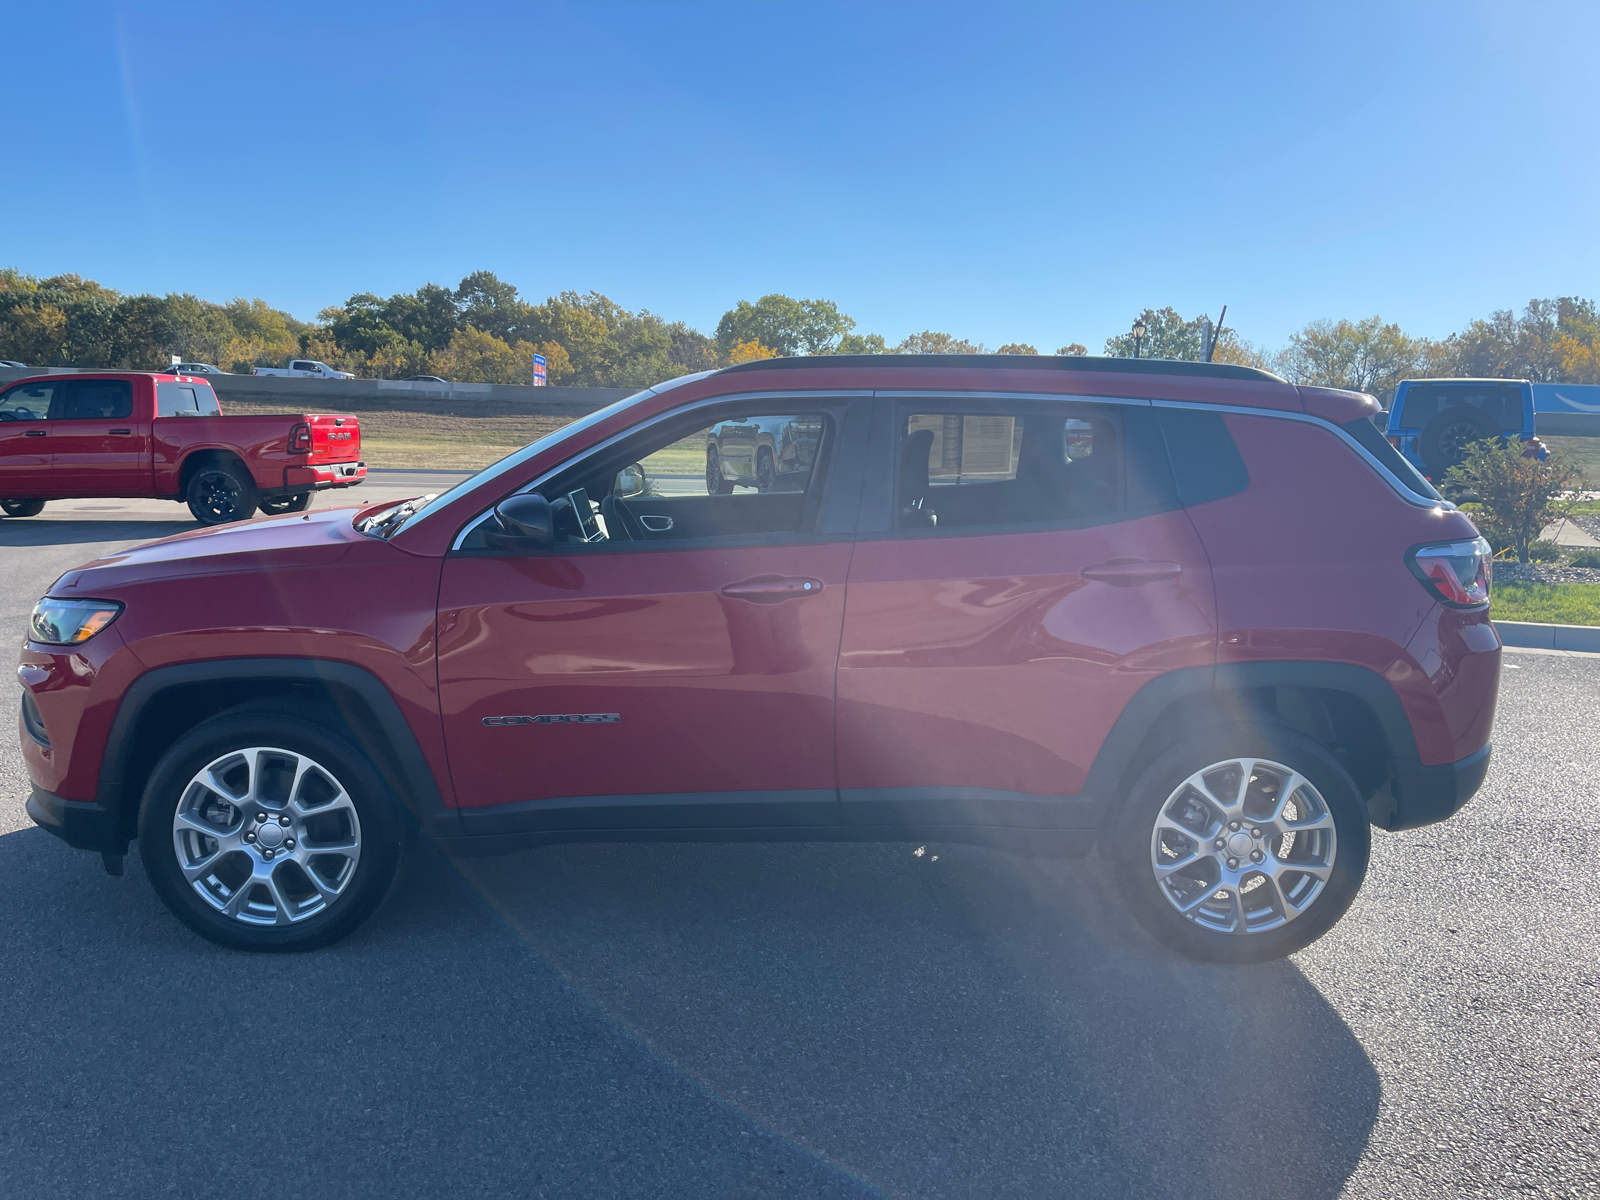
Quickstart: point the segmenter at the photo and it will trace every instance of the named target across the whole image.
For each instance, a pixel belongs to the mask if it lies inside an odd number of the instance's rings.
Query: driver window
[[[699,427],[674,424],[578,461],[539,489],[550,505],[552,534],[558,551],[573,547],[627,548],[643,543],[680,543],[699,539],[796,534],[808,529],[816,518],[830,425],[826,413],[736,414]],[[467,550],[490,548],[486,537],[475,535],[461,545]]]
[[[53,383],[43,382],[22,385],[0,395],[0,421],[42,421],[47,418],[55,387]]]

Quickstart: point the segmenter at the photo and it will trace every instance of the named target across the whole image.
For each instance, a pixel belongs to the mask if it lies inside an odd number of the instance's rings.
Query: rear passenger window
[[[79,380],[57,382],[50,415],[52,420],[124,420],[132,416],[131,384],[124,380]]]
[[[1441,412],[1451,407],[1463,405],[1482,411],[1494,419],[1503,432],[1519,432],[1523,425],[1523,396],[1521,388],[1515,385],[1451,384],[1423,384],[1410,386],[1405,392],[1399,427],[1409,429],[1420,429]]]
[[[1009,408],[998,406],[981,411],[904,411],[898,429],[896,524],[901,529],[960,530],[1073,522],[1098,523],[1174,505],[1175,500],[1151,411],[1114,405],[1046,404]]]

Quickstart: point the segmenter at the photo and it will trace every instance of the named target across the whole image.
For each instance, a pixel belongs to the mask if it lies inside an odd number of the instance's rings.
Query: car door
[[[20,383],[0,393],[0,499],[46,497],[51,495],[50,429],[49,410],[58,380],[52,379]]]
[[[834,758],[834,680],[868,411],[868,400],[783,398],[714,405],[658,419],[641,431],[569,463],[537,486],[555,507],[558,545],[532,554],[494,548],[492,514],[462,536],[444,564],[437,624],[440,701],[456,797],[468,829],[494,833],[568,829],[720,829],[837,824],[838,812]],[[821,467],[806,490],[776,496],[741,487],[728,495],[708,494],[703,466],[709,432],[723,419],[801,411],[822,422]],[[600,498],[602,531],[586,542],[574,513]],[[630,496],[614,486],[620,471]]]
[[[52,484],[63,497],[136,496],[149,493],[152,485],[149,422],[134,421],[133,382],[121,379],[81,378],[59,382],[52,399],[50,433]]]
[[[1216,626],[1208,561],[1186,514],[1178,505],[1156,413],[1146,403],[965,397],[881,399],[849,582],[838,678],[838,753],[843,821],[865,826],[1094,828],[1105,799],[1082,794],[1094,756],[1130,696],[1159,672],[1214,663]]]

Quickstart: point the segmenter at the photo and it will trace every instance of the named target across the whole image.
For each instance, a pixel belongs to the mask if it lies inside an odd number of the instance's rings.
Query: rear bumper
[[[368,469],[364,461],[316,466],[284,468],[284,491],[292,493],[355,486],[364,481]]]
[[[75,848],[119,855],[126,853],[128,841],[119,828],[118,813],[96,802],[66,800],[35,786],[26,803],[26,812],[35,823]]]
[[[1478,790],[1487,774],[1493,745],[1487,744],[1478,751],[1455,763],[1425,765],[1415,762],[1397,763],[1390,785],[1373,796],[1369,804],[1369,814],[1374,824],[1389,831],[1413,829],[1446,820],[1460,810]]]

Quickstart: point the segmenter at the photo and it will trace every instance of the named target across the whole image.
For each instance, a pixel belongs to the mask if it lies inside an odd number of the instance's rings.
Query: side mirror
[[[641,464],[635,463],[618,472],[613,487],[613,496],[625,499],[640,495],[645,491],[645,473]]]
[[[495,521],[486,528],[486,539],[492,548],[515,551],[530,551],[550,549],[554,543],[553,521],[549,502],[539,493],[526,493],[512,496],[502,501],[494,510]]]

